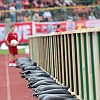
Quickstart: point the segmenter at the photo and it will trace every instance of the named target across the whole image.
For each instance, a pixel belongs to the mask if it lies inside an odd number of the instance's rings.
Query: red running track
[[[37,98],[33,98],[32,93],[32,91],[27,88],[27,81],[21,78],[20,79],[20,74],[18,73],[22,70],[12,67],[8,67],[8,55],[0,55],[0,100],[37,100]],[[24,57],[28,55],[21,55],[19,56],[21,57],[25,56]]]

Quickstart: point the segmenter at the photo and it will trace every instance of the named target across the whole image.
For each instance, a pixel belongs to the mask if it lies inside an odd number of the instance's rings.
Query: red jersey
[[[14,33],[10,32],[9,34],[8,32],[7,40],[10,44],[11,40],[15,40],[18,41],[18,37],[17,33]]]
[[[86,18],[84,17],[82,17],[81,20],[86,20]]]
[[[10,32],[9,34],[8,32],[7,40],[10,44],[11,40],[15,40],[18,41],[18,37],[17,33],[14,33]],[[11,47],[13,46],[8,46],[9,53],[15,55],[19,54],[18,53],[18,51],[17,46]]]
[[[56,32],[61,32],[61,29],[56,29]]]

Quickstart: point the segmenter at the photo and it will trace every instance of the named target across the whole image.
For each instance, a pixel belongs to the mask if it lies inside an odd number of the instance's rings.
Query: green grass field
[[[0,55],[9,54],[8,50],[0,50]],[[24,54],[25,53],[25,49],[20,49],[18,50],[19,54]]]

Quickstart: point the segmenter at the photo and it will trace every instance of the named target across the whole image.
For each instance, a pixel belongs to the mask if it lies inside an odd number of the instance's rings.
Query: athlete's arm
[[[6,44],[9,46],[11,46],[10,41],[9,43],[10,37],[9,33],[6,38]]]
[[[18,36],[17,34],[17,40],[18,44],[17,42],[16,47],[19,43]]]
[[[10,46],[12,45],[8,42],[8,41],[7,39],[6,42],[9,47]]]

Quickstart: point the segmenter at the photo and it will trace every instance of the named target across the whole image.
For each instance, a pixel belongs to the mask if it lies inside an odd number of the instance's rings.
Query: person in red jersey
[[[62,30],[61,29],[61,25],[59,23],[57,26],[56,32],[61,32]]]
[[[18,36],[16,32],[15,31],[15,27],[16,26],[12,25],[10,27],[11,32],[9,32],[7,38],[6,37],[6,42],[8,46],[9,54],[10,52],[9,61],[9,67],[16,66],[16,62],[15,59],[16,61],[16,56],[18,53],[17,44],[18,46],[19,42],[14,46],[11,45],[11,40],[15,40],[18,41]]]

